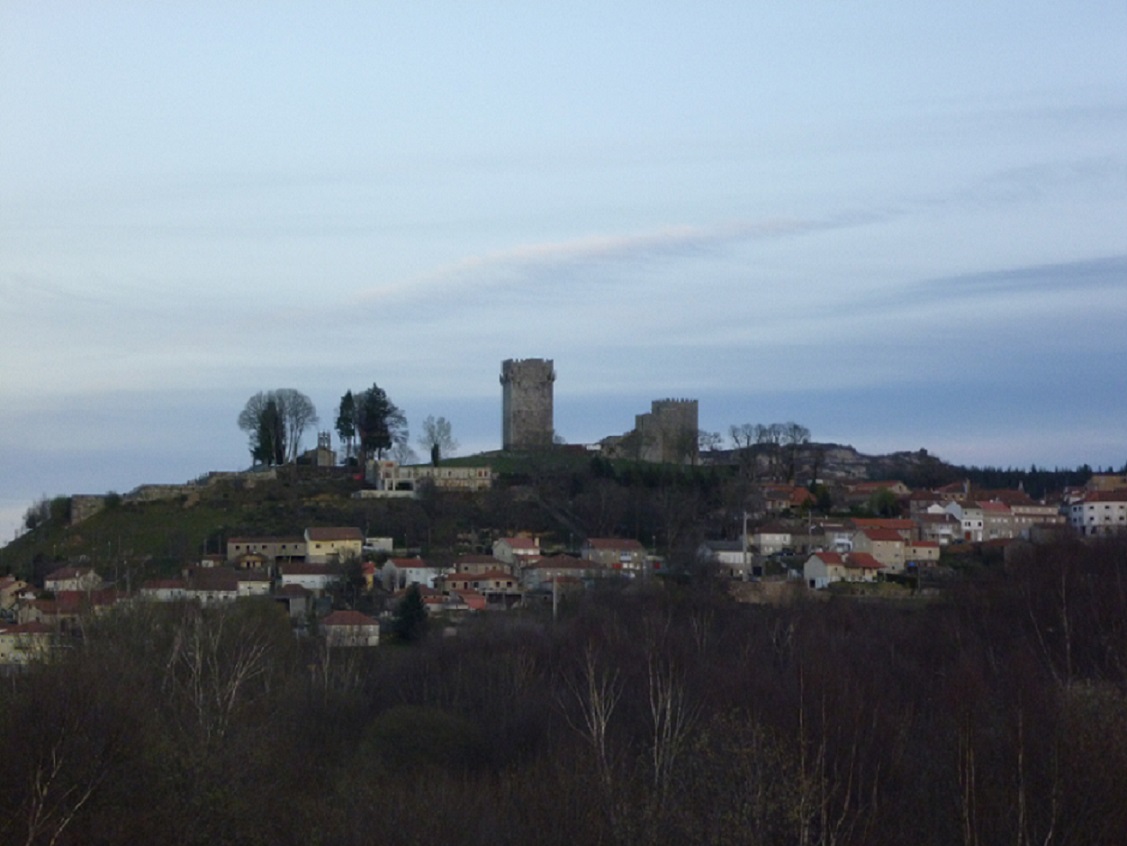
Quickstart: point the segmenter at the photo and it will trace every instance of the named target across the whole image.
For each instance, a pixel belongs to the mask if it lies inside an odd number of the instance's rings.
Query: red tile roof
[[[353,527],[315,527],[306,529],[306,537],[312,541],[330,542],[337,541],[363,541],[363,534],[360,529]]]
[[[869,553],[856,552],[847,554],[845,563],[848,568],[873,569],[884,569],[884,566]]]
[[[638,552],[644,552],[645,548],[640,542],[634,539],[608,538],[589,538],[585,544],[592,549],[609,550],[628,550]]]
[[[321,621],[321,625],[326,627],[337,626],[375,626],[379,623],[374,619],[360,612],[353,610],[337,610],[329,614]]]

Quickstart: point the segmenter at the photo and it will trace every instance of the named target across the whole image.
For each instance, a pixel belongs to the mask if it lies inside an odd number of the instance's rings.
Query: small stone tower
[[[555,376],[552,359],[509,359],[502,362],[500,381],[502,386],[502,445],[504,450],[515,450],[544,448],[552,445],[554,435],[553,412],[553,387]]]

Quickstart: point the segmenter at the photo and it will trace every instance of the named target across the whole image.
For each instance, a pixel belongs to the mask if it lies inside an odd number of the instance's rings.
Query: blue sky
[[[1127,458],[1127,13],[1123,2],[869,3],[80,3],[0,2],[0,516],[0,539],[9,539],[24,509],[37,495],[118,490],[246,465],[246,440],[234,422],[249,394],[289,386],[308,393],[328,422],[343,391],[380,383],[417,426],[428,413],[448,417],[465,451],[499,446],[501,359],[536,355],[556,360],[556,428],[573,443],[627,430],[656,397],[699,397],[702,427],[796,419],[815,435],[876,452],[925,447],[951,462],[1012,465],[1121,465]]]

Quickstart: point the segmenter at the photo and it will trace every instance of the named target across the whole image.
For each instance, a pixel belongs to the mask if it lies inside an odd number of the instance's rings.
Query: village
[[[254,599],[278,604],[299,636],[317,635],[333,648],[378,646],[410,591],[443,632],[454,634],[463,617],[483,612],[556,608],[561,598],[606,584],[660,582],[690,570],[727,584],[730,595],[743,602],[787,602],[804,595],[873,593],[926,598],[942,587],[952,553],[972,549],[1006,559],[1026,547],[1067,537],[1102,538],[1127,532],[1127,474],[1093,474],[1082,487],[1066,488],[1053,499],[1035,500],[1023,490],[974,487],[969,480],[916,489],[897,479],[818,478],[829,451],[809,443],[809,433],[795,424],[760,427],[760,441],[753,444],[751,427],[731,428],[735,450],[720,453],[698,430],[696,400],[659,400],[635,419],[635,429],[587,448],[554,445],[552,360],[506,360],[502,365],[503,455],[568,450],[603,460],[629,458],[646,465],[697,466],[709,463],[731,467],[738,489],[738,528],[719,537],[702,536],[687,551],[623,536],[591,536],[572,523],[565,542],[559,532],[526,528],[476,539],[473,548],[435,550],[433,559],[392,536],[368,536],[355,525],[294,526],[284,535],[230,535],[223,550],[185,560],[175,576],[116,581],[83,560],[68,563],[44,574],[40,585],[9,574],[0,578],[0,665],[18,667],[47,656],[82,634],[85,620],[125,604],[191,602],[210,609]],[[351,498],[363,502],[487,496],[501,478],[491,465],[475,461],[408,466],[377,456],[365,460],[362,482]],[[136,504],[197,496],[211,486],[234,483],[251,486],[277,479],[278,468],[257,468],[241,473],[219,472],[183,486],[143,485],[126,498]],[[349,474],[334,449],[328,432],[303,457],[304,474]],[[106,496],[74,496],[68,502],[71,525],[81,524],[107,507]],[[809,485],[795,482],[810,473]]]

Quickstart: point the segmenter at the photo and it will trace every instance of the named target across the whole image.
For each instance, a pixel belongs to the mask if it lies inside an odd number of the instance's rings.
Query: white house
[[[284,588],[293,585],[300,586],[315,594],[323,593],[327,589],[338,579],[338,574],[323,564],[301,563],[280,564],[280,587]]]
[[[803,568],[803,578],[809,588],[822,589],[834,582],[874,582],[884,566],[868,553],[857,553],[843,554],[831,552],[821,552],[812,554],[805,562]]]
[[[1081,499],[1073,502],[1069,508],[1070,523],[1080,534],[1088,536],[1109,535],[1127,532],[1127,490],[1099,490],[1086,492]]]
[[[327,644],[334,647],[373,647],[379,644],[380,629],[378,621],[359,612],[351,610],[339,610],[331,613],[320,622]]]

